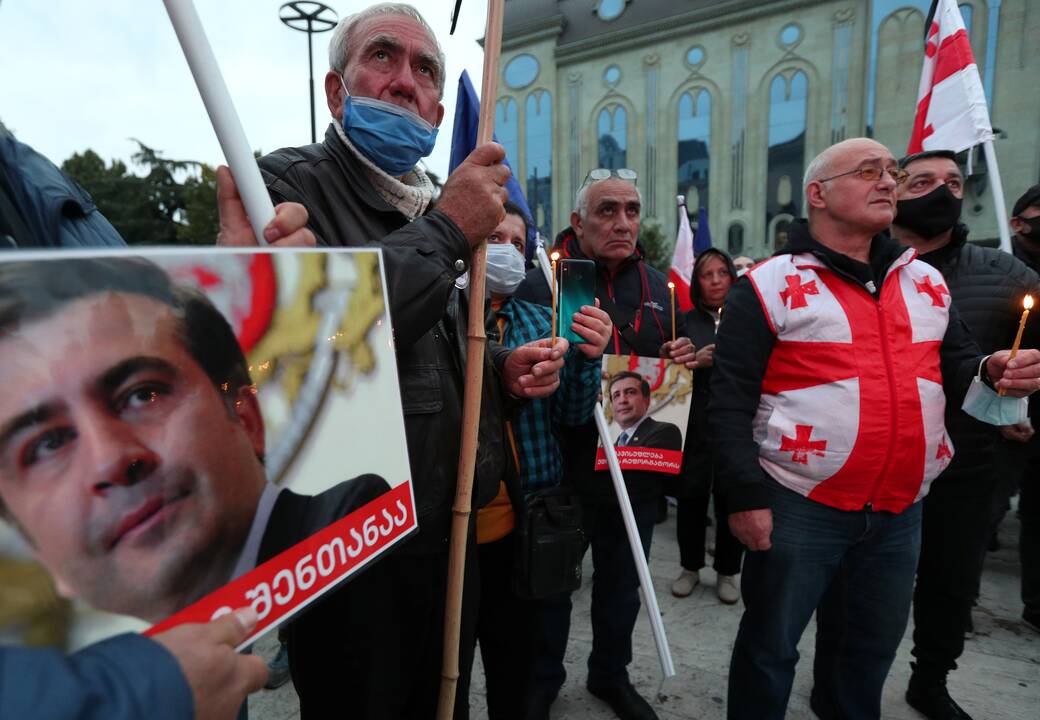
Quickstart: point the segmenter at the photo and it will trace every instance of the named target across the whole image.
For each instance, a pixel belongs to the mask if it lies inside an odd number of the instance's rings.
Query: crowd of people
[[[527,263],[532,220],[507,199],[505,151],[494,142],[478,146],[447,180],[439,196],[420,164],[444,115],[445,58],[431,28],[412,6],[382,2],[342,21],[333,35],[325,90],[332,121],[321,143],[274,151],[258,161],[278,213],[264,235],[274,246],[375,246],[383,252],[419,532],[289,623],[279,634],[303,718],[434,718],[440,686],[449,544],[467,361],[485,364],[468,558],[465,569],[456,719],[469,717],[469,678],[479,646],[491,720],[546,719],[566,677],[564,662],[571,622],[570,592],[534,595],[517,580],[529,499],[562,487],[580,511],[580,527],[592,558],[592,644],[585,686],[624,720],[647,720],[658,716],[629,680],[633,631],[640,609],[639,580],[613,485],[596,463],[595,404],[614,403],[619,416],[649,403],[649,385],[638,375],[616,375],[601,399],[603,353],[660,357],[694,371],[689,421],[679,476],[634,469],[623,474],[643,552],[648,557],[663,496],[675,496],[681,569],[670,590],[681,598],[694,592],[706,559],[706,526],[713,523],[717,598],[744,607],[729,670],[727,713],[736,719],[784,718],[794,676],[800,637],[815,614],[817,626],[811,707],[819,718],[879,718],[882,690],[912,611],[914,664],[906,700],[927,718],[969,718],[946,691],[946,676],[957,667],[998,509],[1006,502],[1008,467],[1021,477],[1023,621],[1040,632],[1040,449],[1028,418],[1009,425],[1003,420],[1040,386],[1035,322],[1014,359],[1010,353],[1023,295],[1040,293],[1040,185],[1027,191],[1013,207],[1014,256],[972,244],[960,219],[965,180],[952,151],[931,151],[899,159],[873,139],[851,139],[829,147],[810,162],[803,178],[808,218],[791,223],[786,246],[760,263],[713,248],[697,256],[690,284],[691,311],[675,318],[666,276],[649,265],[638,241],[643,201],[635,172],[594,168],[576,190],[570,224],[552,243],[561,257],[595,263],[595,302],[558,321],[582,340],[571,344],[551,331],[554,295],[541,269]],[[231,652],[257,619],[246,609],[207,626],[183,626],[151,639],[124,635],[68,656],[26,649],[0,649],[0,716],[46,717],[231,717],[267,678],[259,659]],[[13,247],[117,245],[120,238],[75,187],[4,132],[0,235]],[[222,245],[257,244],[228,169],[217,175]],[[0,509],[34,542],[36,530],[5,464],[0,470]],[[488,302],[485,357],[466,358],[467,305]],[[488,242],[487,298],[472,298],[464,281],[474,247]],[[142,471],[140,458],[124,452],[105,482],[133,484]],[[622,446],[653,429],[640,412],[612,442]],[[54,195],[71,200],[57,222],[30,208],[54,207]]]

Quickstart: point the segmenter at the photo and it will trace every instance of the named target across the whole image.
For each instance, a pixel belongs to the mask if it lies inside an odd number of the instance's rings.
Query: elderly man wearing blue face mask
[[[320,245],[381,247],[384,257],[419,530],[416,536],[289,626],[288,652],[291,675],[301,700],[301,717],[420,718],[434,717],[439,683],[449,527],[459,453],[466,332],[465,299],[454,284],[468,269],[472,247],[485,239],[503,219],[508,173],[502,146],[491,142],[478,147],[446,181],[435,209],[431,208],[433,184],[416,162],[431,151],[443,113],[445,57],[429,26],[413,6],[383,2],[344,19],[333,33],[325,89],[332,122],[322,143],[279,150],[259,160],[270,195],[277,201],[293,199],[309,208],[309,226]],[[479,508],[494,499],[510,458],[503,419],[507,403],[546,396],[556,390],[567,342],[545,339],[508,349],[492,341],[487,346],[473,505]],[[471,649],[476,606],[468,601],[463,613],[462,667],[468,667],[467,648]],[[456,718],[464,717],[469,677],[460,680]],[[475,563],[467,563],[465,597],[475,596]]]

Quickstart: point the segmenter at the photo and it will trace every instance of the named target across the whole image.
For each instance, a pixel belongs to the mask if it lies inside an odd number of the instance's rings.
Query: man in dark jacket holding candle
[[[980,422],[951,403],[946,409],[946,426],[957,454],[934,483],[923,503],[921,552],[913,603],[914,625],[913,671],[906,695],[909,704],[930,719],[938,720],[970,718],[949,695],[946,686],[946,673],[956,668],[956,659],[961,655],[982,568],[989,533],[992,496],[1000,469],[996,462],[1000,428]],[[1038,292],[1038,276],[1012,255],[967,242],[969,230],[959,222],[965,182],[953,151],[933,150],[904,157],[898,164],[910,174],[899,188],[893,236],[918,251],[920,259],[941,271],[958,312],[984,354],[1013,344],[1024,294]],[[1035,332],[1029,332],[1022,347],[1037,347]]]

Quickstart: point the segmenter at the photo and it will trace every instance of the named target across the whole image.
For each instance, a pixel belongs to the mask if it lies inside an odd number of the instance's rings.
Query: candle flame
[[[560,252],[553,252],[550,257],[554,261],[558,260],[560,256]]]
[[[1033,306],[1034,302],[1032,295],[1026,295],[1023,301],[1023,306],[1026,310],[1030,310]]]
[[[669,289],[673,289],[675,288],[675,284],[672,282],[668,282],[668,285]]]

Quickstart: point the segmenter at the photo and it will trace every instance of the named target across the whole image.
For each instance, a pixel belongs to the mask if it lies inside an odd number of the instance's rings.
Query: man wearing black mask
[[[1015,203],[1010,221],[1010,225],[1015,234],[1013,241],[1013,252],[1015,256],[1035,270],[1040,272],[1040,183],[1029,188]]]
[[[1032,401],[1030,405],[1031,424],[1021,428],[1024,432],[1010,438],[1012,448],[1018,444],[1012,441],[1027,443],[1021,459],[1025,467],[1019,474],[1019,498],[1021,586],[1022,601],[1024,605],[1023,620],[1036,631],[1040,632],[1040,437],[1032,432],[1040,425],[1040,402]],[[1015,234],[1013,241],[1013,252],[1016,257],[1040,274],[1040,184],[1031,187],[1020,197],[1013,207],[1010,225]]]
[[[905,698],[909,704],[931,720],[971,718],[949,695],[945,678],[962,652],[982,567],[989,529],[991,499],[996,481],[994,461],[999,438],[999,429],[971,418],[954,403],[946,407],[946,426],[956,451],[950,466],[932,483],[931,492],[924,498],[921,549],[913,604],[914,624],[913,671]],[[952,151],[934,150],[907,156],[898,163],[910,176],[898,189],[897,213],[891,231],[902,243],[917,249],[920,258],[942,272],[946,282],[928,290],[940,298],[947,293],[982,351],[989,354],[1012,343],[1017,328],[1023,294],[1036,293],[1040,280],[1035,273],[1011,255],[967,242],[968,228],[959,222],[964,190],[964,178]],[[1022,347],[1036,347],[1036,338],[1026,337]]]

